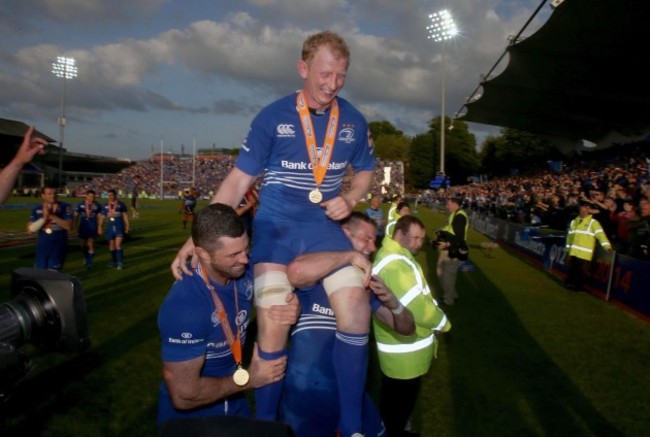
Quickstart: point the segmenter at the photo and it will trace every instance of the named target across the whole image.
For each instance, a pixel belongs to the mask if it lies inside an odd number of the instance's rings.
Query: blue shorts
[[[108,221],[108,224],[106,234],[106,240],[113,240],[119,237],[124,237],[125,233],[124,232],[124,222],[120,219],[113,221]]]
[[[41,269],[60,270],[62,269],[67,252],[67,232],[62,230],[63,231],[55,231],[50,234],[40,231],[38,237],[36,255],[35,268]]]
[[[87,220],[82,218],[79,225],[78,234],[78,238],[83,239],[96,238],[98,235],[98,226],[96,220]]]
[[[338,222],[330,220],[304,223],[306,222],[284,221],[275,219],[270,220],[256,216],[253,222],[254,230],[251,257],[253,263],[275,263],[287,266],[299,254],[327,251],[343,251],[352,249],[351,243],[345,235]]]

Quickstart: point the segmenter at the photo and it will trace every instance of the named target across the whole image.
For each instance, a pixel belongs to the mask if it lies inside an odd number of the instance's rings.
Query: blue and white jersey
[[[115,221],[123,222],[123,215],[127,214],[127,207],[125,203],[121,201],[117,201],[113,203],[109,202],[105,204],[102,208],[101,213],[103,215],[110,221],[111,218],[115,218]]]
[[[291,426],[297,437],[332,437],[339,426],[339,399],[332,354],[336,330],[336,319],[321,284],[309,289],[299,290],[295,293],[301,302],[301,315],[291,334],[288,362],[280,405],[279,419]],[[385,436],[385,429],[379,414],[367,392],[364,397],[363,418],[365,436]],[[381,303],[372,305],[374,310]]]
[[[78,232],[80,238],[93,238],[97,236],[98,222],[98,216],[102,211],[102,206],[98,201],[94,201],[88,204],[84,201],[77,203],[74,211],[80,218]]]
[[[291,221],[305,221],[322,220],[326,217],[323,208],[310,202],[308,198],[310,192],[316,188],[316,184],[306,146],[304,133],[296,106],[296,94],[291,94],[265,107],[254,119],[242,147],[235,167],[250,175],[264,174],[260,192],[260,206],[255,216],[263,217],[268,215],[275,219],[287,219]],[[337,98],[339,106],[339,121],[333,152],[329,162],[328,169],[320,188],[324,201],[339,195],[341,184],[349,165],[356,172],[373,170],[375,161],[372,147],[368,141],[368,125],[362,114],[343,98]],[[317,145],[319,153],[324,142],[329,115],[329,108],[324,115],[311,115]]]
[[[73,219],[74,215],[72,208],[70,205],[64,202],[57,202],[50,207],[54,209],[54,215],[64,220],[69,220]],[[67,231],[56,223],[51,221],[45,223],[38,233],[39,237],[59,232],[64,232],[67,237]],[[43,218],[43,204],[40,204],[32,208],[29,221],[32,223],[42,218]],[[45,232],[49,229],[52,232]]]
[[[191,360],[201,356],[205,356],[205,363],[201,371],[202,376],[218,377],[232,375],[236,369],[236,364],[222,327],[210,292],[199,274],[195,272],[193,276],[185,276],[180,280],[175,282],[162,304],[158,314],[158,325],[162,343],[162,361],[167,362],[178,362]],[[224,306],[233,333],[239,332],[243,347],[251,313],[253,294],[253,283],[252,268],[248,267],[242,277],[223,286],[211,282]],[[232,414],[242,415],[241,407],[247,416],[251,413],[243,392],[219,402],[186,412],[174,409],[165,383],[163,382],[160,389],[158,423],[177,417],[191,417]],[[237,293],[237,303],[235,299],[235,289]]]

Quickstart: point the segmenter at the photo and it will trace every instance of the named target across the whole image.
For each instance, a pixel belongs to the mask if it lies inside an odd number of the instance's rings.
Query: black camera
[[[11,391],[27,374],[32,366],[28,356],[18,349],[28,342],[48,352],[80,352],[90,347],[90,339],[88,331],[85,302],[81,285],[77,278],[54,271],[26,268],[19,268],[13,271],[11,281],[11,301],[0,304],[0,399],[4,399]]]
[[[449,243],[448,252],[450,258],[457,258],[462,261],[468,260],[468,254],[469,250],[465,242],[458,244],[454,235],[446,231],[440,230],[436,230],[436,237],[431,244],[434,248],[438,247],[440,243]]]

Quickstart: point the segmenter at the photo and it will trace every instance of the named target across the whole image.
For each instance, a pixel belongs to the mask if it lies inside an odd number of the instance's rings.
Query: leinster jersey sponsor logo
[[[294,138],[295,136],[295,128],[293,124],[280,124],[276,126],[277,137],[280,138]]]

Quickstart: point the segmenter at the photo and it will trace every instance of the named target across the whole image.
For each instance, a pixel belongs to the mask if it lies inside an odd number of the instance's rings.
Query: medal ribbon
[[[302,89],[297,95],[297,108],[304,133],[307,150],[310,160],[314,177],[317,187],[320,186],[327,172],[327,168],[332,155],[337,132],[339,113],[338,101],[335,98],[332,102],[325,138],[319,161],[317,150],[317,145],[310,112],[306,104]]]
[[[51,226],[53,221],[51,217],[51,215],[55,214],[57,209],[57,204],[51,204],[46,203],[42,206],[44,212],[46,208],[49,213],[48,217],[46,221],[43,226],[43,229],[47,229],[52,227]]]
[[[241,366],[242,362],[242,346],[238,328],[236,337],[232,331],[224,306],[218,295],[216,290],[210,283],[206,273],[204,273],[200,263],[196,270],[196,271],[203,280],[210,292],[214,304],[217,311],[217,315],[220,321],[225,336],[232,353],[237,366]],[[236,314],[239,315],[238,304],[238,294],[236,281],[234,282],[235,302]]]
[[[109,202],[108,204],[109,214],[110,217],[115,217],[115,214],[117,206],[117,202],[112,202],[114,203]]]

